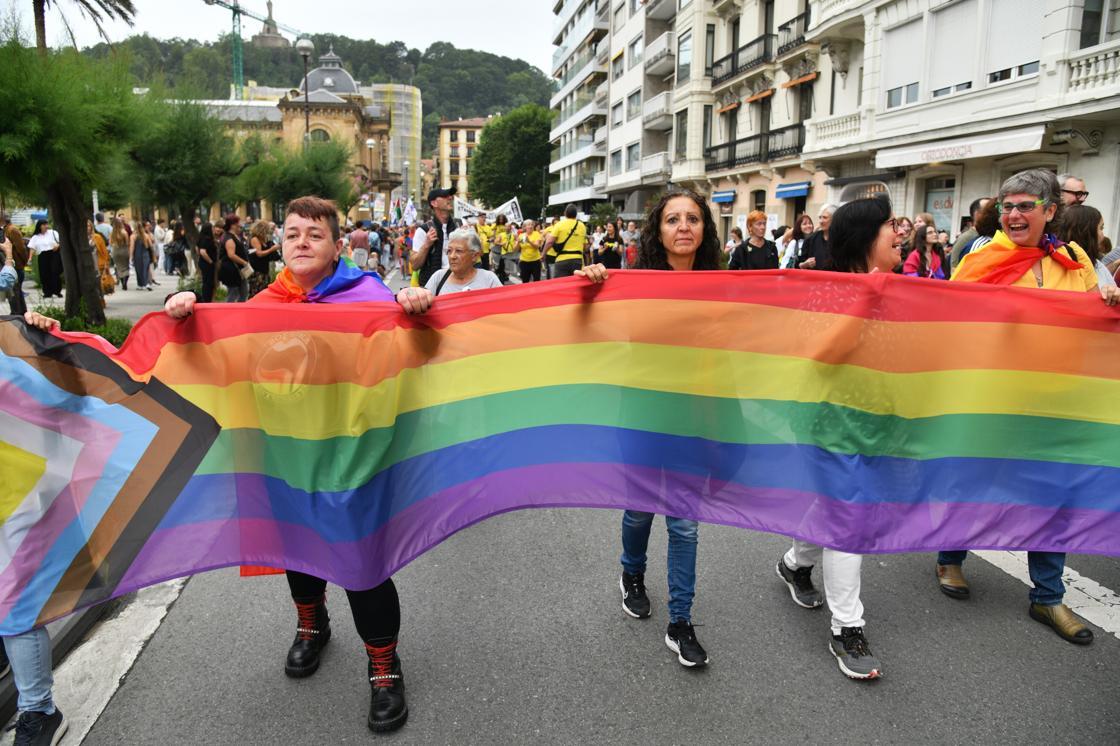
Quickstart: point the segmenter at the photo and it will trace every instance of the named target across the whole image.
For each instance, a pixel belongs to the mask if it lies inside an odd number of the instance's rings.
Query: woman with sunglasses
[[[1053,173],[1039,169],[1017,173],[1004,182],[997,197],[1002,227],[990,242],[967,255],[952,276],[953,281],[991,284],[1098,294],[1107,305],[1114,306],[1120,299],[1120,290],[1113,286],[1100,287],[1092,259],[1075,243],[1064,243],[1055,234],[1064,216],[1060,185]],[[1050,627],[1065,640],[1085,646],[1093,641],[1093,633],[1062,601],[1064,596],[1063,573],[1066,553],[1031,551],[1028,555],[1028,567],[1033,586],[1029,593],[1031,618]],[[970,588],[962,573],[966,550],[939,552],[936,570],[940,588],[945,595],[960,600],[970,598]]]

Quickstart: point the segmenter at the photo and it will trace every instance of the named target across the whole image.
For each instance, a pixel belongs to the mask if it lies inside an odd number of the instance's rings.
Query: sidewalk
[[[106,302],[105,315],[110,318],[123,318],[135,323],[145,314],[162,309],[165,296],[177,289],[178,277],[165,275],[162,270],[157,270],[155,279],[160,284],[151,291],[145,290],[137,290],[132,287],[125,292],[118,285],[114,293],[105,297]],[[26,279],[23,286],[26,297],[27,308],[33,310],[42,305],[62,307],[65,303],[64,299],[53,298],[44,303],[39,286]]]

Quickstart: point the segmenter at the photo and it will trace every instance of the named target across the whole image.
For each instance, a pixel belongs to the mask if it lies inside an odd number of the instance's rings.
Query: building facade
[[[594,90],[606,107],[606,127],[593,133],[591,144],[605,143],[604,168],[590,177],[591,189],[577,194],[590,202],[607,198],[627,217],[642,215],[652,198],[671,185],[692,188],[709,197],[723,236],[755,208],[767,213],[772,224],[791,224],[801,211],[816,217],[819,207],[885,191],[899,214],[933,213],[939,226],[956,234],[973,198],[993,194],[1004,177],[1023,168],[1038,166],[1083,177],[1111,235],[1117,234],[1120,200],[1115,175],[1120,169],[1120,5],[1114,0],[609,0],[608,32],[596,45],[595,62],[607,66],[606,82]],[[552,170],[563,178],[582,175],[574,166],[593,167],[596,150],[573,163],[572,153],[554,155]],[[583,121],[562,117],[553,135],[557,143],[597,113],[594,108]],[[551,205],[572,200],[573,191],[555,192]],[[1014,31],[1003,21],[1015,18]]]
[[[557,47],[552,60],[552,74],[558,86],[549,103],[556,116],[549,138],[553,146],[549,169],[552,182],[548,202],[552,207],[575,203],[587,211],[594,202],[603,200],[602,181],[606,150],[606,118],[609,83],[607,79],[607,58],[610,0],[554,0],[553,44]]]
[[[439,182],[440,188],[447,189],[454,187],[458,195],[464,199],[469,199],[469,181],[474,151],[481,138],[482,131],[493,117],[473,118],[441,121],[439,125],[438,149],[437,153]]]

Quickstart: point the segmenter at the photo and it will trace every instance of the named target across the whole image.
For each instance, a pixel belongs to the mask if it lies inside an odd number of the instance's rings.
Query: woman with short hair
[[[475,231],[469,228],[459,228],[448,235],[446,252],[449,266],[433,273],[425,287],[434,297],[459,292],[484,289],[503,286],[496,274],[475,265],[482,250],[481,239]]]
[[[748,214],[748,231],[749,235],[746,241],[742,241],[731,253],[728,269],[733,270],[741,269],[746,270],[777,269],[779,265],[778,251],[774,242],[765,238],[767,216],[763,211],[755,210]]]
[[[1120,289],[1114,286],[1100,286],[1093,261],[1079,245],[1060,240],[1055,234],[1062,221],[1065,209],[1061,199],[1061,188],[1054,174],[1041,168],[1016,173],[1004,182],[996,199],[1001,217],[1001,228],[989,243],[968,253],[950,279],[956,281],[1095,294],[1111,307],[1120,301]],[[1062,579],[1065,562],[1065,552],[1028,551],[1028,569],[1033,585],[1029,592],[1031,618],[1050,627],[1062,638],[1072,643],[1086,645],[1093,641],[1093,633],[1063,602],[1065,589]],[[940,591],[957,600],[970,598],[970,587],[963,575],[962,564],[968,554],[965,550],[939,552],[936,570]]]

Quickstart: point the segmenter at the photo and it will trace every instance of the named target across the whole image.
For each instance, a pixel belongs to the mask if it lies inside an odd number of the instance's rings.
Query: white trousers
[[[833,635],[839,635],[842,627],[864,627],[863,608],[860,598],[862,555],[848,553],[830,549],[806,542],[794,540],[793,545],[783,558],[787,567],[794,569],[819,565],[821,569],[826,600],[832,616],[831,625]]]

